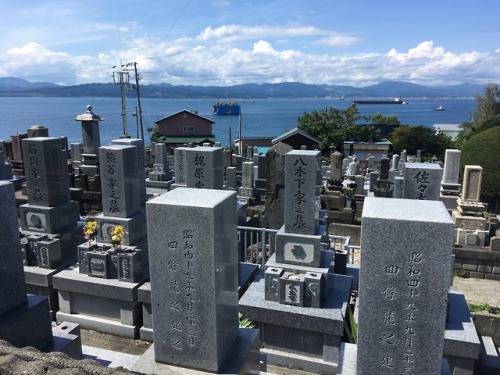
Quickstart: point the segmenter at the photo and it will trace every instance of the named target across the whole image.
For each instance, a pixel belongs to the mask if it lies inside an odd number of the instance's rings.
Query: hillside
[[[466,84],[451,86],[429,87],[407,82],[387,81],[378,84],[361,88],[348,86],[307,84],[295,82],[288,82],[272,84],[245,84],[230,86],[194,86],[182,85],[176,86],[164,83],[145,85],[141,85],[141,97],[173,98],[283,98],[328,97],[341,97],[345,99],[364,98],[388,98],[401,97],[405,98],[426,97],[430,98],[451,97],[471,97],[476,94],[481,94],[484,89],[481,85]],[[119,97],[120,93],[118,86],[111,83],[96,83],[71,86],[63,86],[47,82],[30,82],[20,78],[0,78],[0,96],[39,96],[72,97],[88,96],[95,97]],[[132,97],[137,94],[131,91],[126,94]]]

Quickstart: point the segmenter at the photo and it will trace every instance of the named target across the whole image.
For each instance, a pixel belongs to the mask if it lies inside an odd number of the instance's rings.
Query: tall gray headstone
[[[442,202],[395,199],[371,198],[365,198],[361,242],[363,254],[360,264],[357,374],[441,374],[448,289],[450,282],[454,225],[448,212]]]
[[[480,202],[480,197],[482,178],[482,174],[483,168],[480,166],[470,165],[466,165],[464,169],[463,185],[462,192],[462,200],[465,202]]]
[[[439,200],[442,175],[443,171],[439,164],[429,163],[418,163],[406,163],[404,171],[404,187],[403,198],[409,199],[430,200]]]
[[[237,226],[236,207],[237,201],[235,192],[201,189],[183,188],[173,190],[147,202],[148,236],[150,262],[151,290],[155,360],[159,362],[214,372],[218,371],[223,361],[231,349],[238,335],[238,259],[236,238]]]
[[[318,224],[319,212],[319,205],[317,193],[317,176],[321,161],[319,151],[293,150],[286,154],[285,159],[285,216],[284,220],[286,233],[310,234],[314,235]]]
[[[10,310],[26,301],[26,292],[22,256],[19,239],[19,228],[16,208],[14,187],[13,183],[0,181],[0,263],[0,316]]]
[[[186,186],[194,188],[215,189],[223,189],[223,149],[215,147],[194,147],[186,150]]]
[[[146,194],[145,168],[144,149],[144,142],[142,139],[128,138],[122,138],[120,139],[112,140],[112,145],[122,145],[133,146],[137,147],[137,164],[138,168],[137,173],[137,178],[139,185],[140,196],[145,198]]]
[[[27,138],[28,137],[27,133],[17,133],[11,136],[12,143],[12,147],[13,161],[22,161],[23,156],[22,147],[22,140]]]
[[[138,148],[134,146],[120,145],[108,145],[100,148],[99,153],[101,177],[101,185],[103,209],[104,216],[123,217],[128,217],[136,213],[140,210],[140,193],[138,175],[138,158],[137,156]]]
[[[186,147],[178,147],[174,149],[174,159],[175,185],[180,186],[186,186],[186,151],[189,149]]]
[[[67,154],[63,149],[59,138],[51,137],[40,137],[38,138],[27,138],[23,140],[24,167],[25,166],[28,203],[35,205],[47,207],[54,206],[67,202],[70,196],[69,181],[67,165]]]
[[[292,147],[284,143],[280,142],[280,143],[273,145],[266,154],[267,163],[265,211],[266,219],[266,227],[273,229],[280,229],[284,222],[285,178],[285,154],[293,149]]]
[[[242,168],[242,187],[245,188],[253,188],[254,186],[254,163],[252,162],[244,162]]]
[[[340,152],[336,151],[331,154],[330,159],[330,174],[329,178],[331,179],[338,180],[342,179],[342,155]]]
[[[452,149],[447,149],[445,153],[444,168],[442,182],[444,184],[458,184],[459,180],[460,164],[460,158],[461,154],[460,150]]]

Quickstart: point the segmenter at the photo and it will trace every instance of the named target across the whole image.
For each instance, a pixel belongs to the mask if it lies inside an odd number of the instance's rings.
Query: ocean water
[[[85,112],[87,104],[92,104],[94,113],[105,119],[100,124],[101,144],[108,144],[123,134],[123,127],[120,98],[98,98],[0,97],[0,140],[7,140],[14,133],[26,133],[28,128],[34,125],[42,125],[48,128],[50,136],[67,136],[69,143],[81,142],[82,136],[80,122],[74,120],[76,116]],[[345,109],[351,104],[351,100],[331,100],[323,98],[305,99],[271,99],[237,100],[241,106],[241,133],[243,137],[253,137],[257,136],[276,137],[297,126],[297,119],[306,112],[317,111],[330,107]],[[361,115],[372,115],[378,112],[384,115],[396,114],[402,124],[432,126],[436,124],[452,123],[456,124],[468,121],[475,108],[475,101],[471,99],[417,99],[413,100],[409,99],[407,105],[358,105]],[[145,144],[149,144],[149,135],[145,128],[155,126],[155,121],[173,114],[184,109],[195,111],[200,115],[214,121],[213,131],[217,140],[225,146],[238,137],[240,124],[238,116],[224,116],[212,114],[213,99],[159,99],[143,98],[141,102],[143,117]],[[140,136],[135,116],[137,100],[127,99],[127,124],[128,134],[132,137]],[[439,112],[433,109],[442,103],[447,110]]]

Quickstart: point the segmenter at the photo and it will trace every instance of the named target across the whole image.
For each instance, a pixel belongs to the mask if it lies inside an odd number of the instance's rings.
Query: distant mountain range
[[[477,94],[482,95],[484,91],[484,86],[475,84],[462,84],[450,86],[425,86],[406,82],[386,81],[378,84],[361,88],[346,86],[293,83],[288,82],[272,84],[245,84],[230,86],[176,86],[164,83],[144,85],[140,86],[141,97],[148,98],[241,98],[245,99],[264,98],[292,98],[325,97],[351,99],[356,98],[392,98],[396,97],[411,98],[419,97],[436,98],[450,97],[454,98],[463,97],[471,97]],[[9,77],[0,79],[0,96],[42,96],[65,97],[120,97],[120,88],[112,83],[99,83],[64,86],[48,82],[30,82],[21,78]],[[129,97],[136,96],[136,92],[128,92]]]

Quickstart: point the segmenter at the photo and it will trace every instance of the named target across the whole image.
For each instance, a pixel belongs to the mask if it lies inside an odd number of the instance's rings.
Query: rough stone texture
[[[439,374],[443,350],[444,332],[446,315],[448,288],[450,284],[454,224],[442,202],[427,201],[373,198],[366,198],[362,220],[362,244],[363,254],[360,267],[358,357],[358,375],[393,370],[398,373],[403,373],[407,367],[415,374]]]
[[[14,185],[8,182],[0,182],[0,276],[0,316],[6,312],[26,301],[26,295],[25,280],[23,268],[22,255],[20,250],[19,235],[19,228],[17,218],[15,199]]]
[[[266,155],[267,161],[266,192],[265,212],[266,222],[266,227],[272,229],[280,229],[284,223],[285,175],[285,154],[294,149],[290,146],[280,142],[269,149]]]
[[[178,147],[174,149],[174,154],[175,160],[174,164],[175,180],[175,184],[181,186],[186,184],[186,151],[189,148],[182,147]]]
[[[460,158],[461,154],[460,150],[454,149],[447,149],[445,153],[444,167],[443,174],[442,182],[446,184],[454,184],[458,183],[459,179],[460,165]]]
[[[196,147],[185,150],[186,156],[186,186],[192,188],[215,189],[223,189],[223,149],[215,147]]]
[[[134,146],[120,145],[102,146],[99,150],[102,199],[104,216],[119,217],[128,217],[140,211],[140,191],[138,157],[138,148]]]
[[[317,181],[316,177],[320,166],[320,151],[292,150],[285,155],[285,216],[284,220],[286,233],[293,233],[314,235],[317,229],[319,213],[319,192],[317,188]]]
[[[50,137],[42,137],[40,138],[29,138],[23,140],[23,147],[24,165],[26,173],[26,183],[27,187],[28,203],[32,205],[50,207],[65,203],[69,200],[70,196],[69,187],[69,181],[67,163],[67,158],[61,142],[60,138]]]
[[[123,138],[121,139],[112,140],[112,145],[124,145],[133,146],[137,147],[137,166],[138,170],[137,173],[137,177],[139,185],[139,193],[142,198],[146,195],[145,170],[144,147],[144,142],[142,139],[128,138]],[[166,144],[159,144],[161,148],[161,146],[166,150]]]
[[[443,171],[439,164],[423,163],[406,163],[404,171],[404,181],[403,198],[408,199],[431,200],[439,200],[442,175]]]
[[[147,202],[148,236],[150,259],[151,292],[155,349],[155,360],[159,362],[208,371],[218,371],[238,336],[238,259],[236,237],[237,230],[236,211],[236,192],[202,189],[184,188],[174,190]]]
[[[462,200],[466,202],[480,202],[480,193],[481,189],[482,177],[483,168],[480,166],[466,165],[464,169],[463,185],[462,190]]]

